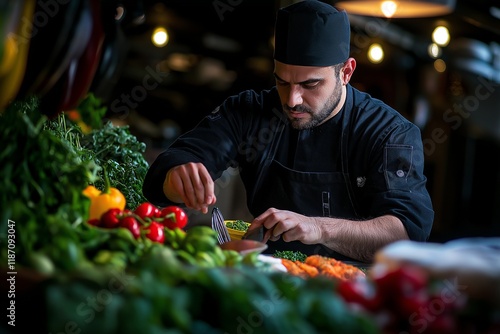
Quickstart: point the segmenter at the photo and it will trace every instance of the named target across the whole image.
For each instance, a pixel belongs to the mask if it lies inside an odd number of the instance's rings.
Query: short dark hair
[[[338,75],[339,75],[341,69],[342,69],[345,64],[344,62],[340,63],[337,64],[333,65],[332,64],[332,68],[334,68],[335,74]]]

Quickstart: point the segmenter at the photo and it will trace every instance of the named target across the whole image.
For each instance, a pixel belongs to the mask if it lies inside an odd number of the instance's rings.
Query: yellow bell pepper
[[[117,188],[109,187],[109,180],[106,171],[104,171],[105,183],[105,188],[102,192],[94,186],[92,185],[87,186],[83,191],[83,194],[90,199],[89,220],[94,219],[100,219],[101,215],[107,211],[112,208],[117,208],[124,211],[126,204],[126,199],[124,195]]]

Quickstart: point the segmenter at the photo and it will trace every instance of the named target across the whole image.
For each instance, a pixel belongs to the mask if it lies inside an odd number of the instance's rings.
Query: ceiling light
[[[346,10],[349,14],[380,17],[409,18],[436,16],[448,14],[454,10],[455,4],[455,0],[395,0],[391,1],[375,0],[342,0],[335,3],[336,7]]]
[[[450,36],[449,32],[447,28],[443,26],[439,26],[434,29],[434,30],[432,34],[432,38],[433,42],[442,47],[448,45],[448,44],[450,40]]]
[[[368,58],[372,63],[376,64],[381,63],[384,57],[384,53],[383,49],[380,44],[374,43],[369,47],[368,54]]]
[[[441,73],[445,72],[446,68],[446,64],[444,60],[440,59],[436,59],[434,62],[434,68],[437,72]]]
[[[436,59],[436,58],[440,57],[442,52],[440,47],[435,43],[431,43],[428,47],[428,52],[429,56]]]
[[[380,8],[385,17],[393,17],[397,10],[397,3],[394,1],[383,1],[380,6]]]
[[[169,40],[168,34],[165,28],[161,27],[157,27],[153,32],[152,36],[151,36],[153,44],[158,47],[162,47],[166,45],[168,42],[168,38]]]

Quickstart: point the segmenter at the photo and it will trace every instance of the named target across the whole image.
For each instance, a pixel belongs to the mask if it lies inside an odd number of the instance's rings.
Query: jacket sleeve
[[[385,129],[379,137],[371,151],[366,186],[361,195],[361,202],[365,207],[367,215],[374,217],[389,214],[398,217],[402,222],[411,240],[424,241],[428,239],[433,225],[434,213],[430,196],[426,188],[426,178],[424,174],[424,159],[423,148],[420,131],[415,125],[409,122],[403,122]]]
[[[163,185],[167,172],[173,167],[190,162],[200,162],[204,164],[214,180],[218,178],[228,167],[234,166],[238,153],[238,146],[241,141],[242,132],[241,128],[245,122],[244,97],[240,95],[230,97],[197,124],[195,128],[181,135],[163,152],[159,155],[151,165],[145,177],[143,185],[143,195],[152,203],[159,206],[174,204],[165,197],[163,190]]]

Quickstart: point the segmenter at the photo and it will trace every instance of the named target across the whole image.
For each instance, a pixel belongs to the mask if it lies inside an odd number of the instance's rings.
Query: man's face
[[[340,76],[332,66],[326,67],[318,67],[289,65],[275,61],[275,72],[276,84],[284,112],[288,117],[292,126],[296,129],[305,129],[317,126],[325,122],[336,114],[341,108],[345,100],[345,87],[340,80]]]

